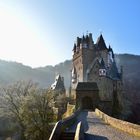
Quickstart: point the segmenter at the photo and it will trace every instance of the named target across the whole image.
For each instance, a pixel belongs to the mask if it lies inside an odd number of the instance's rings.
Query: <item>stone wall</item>
[[[112,101],[100,101],[97,108],[98,108],[102,111],[109,115],[113,114],[112,113]]]
[[[99,88],[99,92],[100,100],[105,101],[112,101],[113,99],[113,80],[109,79],[111,78],[103,77],[99,77],[99,79],[97,83],[97,84]]]
[[[97,109],[96,108],[95,113],[107,123],[113,126],[114,127],[126,132],[136,136],[140,136],[140,125],[138,125],[131,123],[121,120],[114,118],[109,116]]]
[[[72,105],[68,103],[67,105],[67,109],[62,118],[63,118],[63,119],[68,117],[72,115],[74,113],[75,109],[75,105]]]

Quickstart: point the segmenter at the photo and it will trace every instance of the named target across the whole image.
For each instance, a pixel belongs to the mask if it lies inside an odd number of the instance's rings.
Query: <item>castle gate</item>
[[[94,103],[90,97],[86,96],[87,97],[83,97],[82,100],[81,108],[83,109],[87,109],[90,110],[95,108],[95,107]]]
[[[94,82],[79,82],[76,89],[76,103],[77,107],[80,107],[82,109],[95,110],[96,107],[98,107],[99,101],[99,91],[96,83]]]

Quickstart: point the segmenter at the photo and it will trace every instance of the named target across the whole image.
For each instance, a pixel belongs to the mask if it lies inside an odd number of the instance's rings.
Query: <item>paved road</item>
[[[85,139],[88,140],[140,140],[140,137],[136,137],[124,132],[117,129],[107,124],[106,123],[96,116],[95,112],[86,111],[82,111],[78,117],[77,124],[81,120],[84,125]],[[70,131],[75,131],[76,127],[76,124],[71,127]]]

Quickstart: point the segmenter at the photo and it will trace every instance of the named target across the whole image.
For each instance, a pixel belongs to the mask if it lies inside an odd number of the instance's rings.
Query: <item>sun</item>
[[[24,64],[29,65],[34,67],[37,66],[44,64],[45,64],[45,58],[42,58],[46,56],[47,49],[44,44],[46,44],[38,37],[38,33],[37,33],[35,28],[31,27],[28,23],[30,22],[30,19],[22,19],[22,15],[19,16],[14,13],[11,12],[4,9],[0,9],[0,59],[8,60],[13,61],[21,62]]]

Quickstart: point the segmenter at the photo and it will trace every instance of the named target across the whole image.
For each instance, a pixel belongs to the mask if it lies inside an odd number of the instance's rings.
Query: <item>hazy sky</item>
[[[0,0],[0,59],[20,62],[24,64],[29,66],[36,67],[48,65],[54,65],[67,59],[71,59],[73,45],[75,41],[77,36],[81,36],[87,32],[92,32],[94,41],[96,42],[97,38],[100,34],[102,32],[107,45],[111,44],[112,47],[115,53],[123,53],[140,54],[140,0]]]

